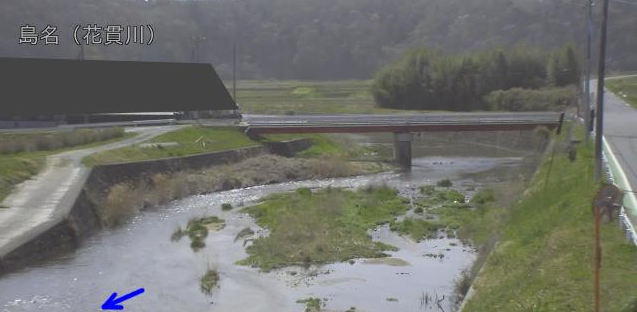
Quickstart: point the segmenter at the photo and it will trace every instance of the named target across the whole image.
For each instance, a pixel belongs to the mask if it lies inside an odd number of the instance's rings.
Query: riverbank
[[[518,156],[503,157],[434,156],[415,158],[412,172],[399,171],[335,179],[310,180],[272,184],[192,196],[155,207],[148,207],[119,226],[99,231],[82,242],[76,252],[71,252],[26,269],[3,275],[0,279],[0,303],[14,310],[42,311],[49,310],[68,312],[93,309],[116,289],[127,289],[133,285],[149,289],[145,295],[127,304],[127,309],[162,311],[266,311],[299,312],[306,307],[297,301],[307,298],[320,298],[329,310],[344,312],[354,306],[356,311],[438,311],[438,303],[447,311],[452,311],[453,282],[475,259],[473,248],[464,246],[458,238],[436,238],[419,242],[390,230],[387,223],[368,233],[372,239],[396,247],[397,251],[384,251],[391,256],[386,259],[362,259],[307,267],[295,266],[264,272],[259,269],[236,264],[249,256],[245,250],[251,239],[267,235],[267,230],[258,226],[252,218],[241,212],[242,207],[257,205],[271,194],[295,192],[298,188],[320,189],[331,188],[364,189],[369,185],[386,185],[399,190],[399,196],[405,198],[422,194],[419,188],[422,184],[435,185],[437,181],[447,179],[453,182],[453,188],[470,193],[472,188],[489,184],[496,179],[507,183],[528,170],[523,160]],[[194,252],[190,236],[174,242],[171,238],[180,227],[183,231],[192,220],[206,220],[216,215],[226,226],[209,228],[207,237],[196,231],[191,236],[203,238],[204,247]],[[203,287],[202,279],[211,270],[218,272],[218,280],[210,295]],[[55,285],[66,285],[63,289]]]
[[[62,202],[66,208],[49,213],[46,222],[19,240],[8,234],[5,238],[7,245],[0,256],[0,271],[9,271],[19,267],[44,260],[76,249],[82,241],[102,228],[116,225],[143,209],[156,206],[185,196],[256,185],[298,180],[357,175],[388,170],[394,167],[388,164],[365,162],[349,162],[343,159],[326,157],[301,159],[269,155],[270,151],[280,151],[284,154],[294,154],[312,145],[310,141],[301,139],[296,141],[254,146],[233,150],[127,163],[96,166],[90,170],[78,165],[85,152],[74,159],[73,166],[79,166],[81,175],[74,175],[73,192],[65,195]],[[7,209],[10,213],[16,209]]]
[[[539,170],[520,201],[501,216],[508,222],[493,227],[499,238],[498,242],[472,286],[473,294],[464,305],[462,311],[480,312],[495,311],[591,311],[593,281],[592,274],[593,254],[591,200],[598,186],[593,181],[593,161],[592,144],[588,147],[581,144],[572,151],[564,134],[556,139],[556,153],[552,160],[550,152],[545,158]],[[637,280],[629,277],[637,276],[637,249],[627,241],[615,222],[602,225],[602,311],[634,311],[621,309],[635,301],[634,290],[637,286]],[[494,226],[489,221],[484,226]]]
[[[188,170],[172,172],[160,172],[152,174],[144,174],[137,178],[107,185],[106,192],[100,191],[97,187],[87,191],[87,196],[91,198],[97,208],[97,213],[102,223],[106,225],[115,225],[144,209],[161,205],[173,200],[196,194],[204,194],[226,190],[293,181],[332,178],[352,176],[383,172],[393,169],[393,165],[377,162],[352,162],[335,158],[289,158],[265,153],[261,153],[241,160],[236,163],[213,166],[197,170]]]
[[[97,165],[104,165],[117,163],[150,160],[173,157],[178,157],[229,150],[262,145],[258,142],[252,140],[247,136],[237,127],[226,126],[206,127],[196,126],[189,126],[163,134],[143,143],[111,150],[91,155],[87,157],[83,160],[83,164],[89,167]]]

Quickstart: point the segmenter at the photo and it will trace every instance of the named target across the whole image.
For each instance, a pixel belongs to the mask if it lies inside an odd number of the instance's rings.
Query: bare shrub
[[[352,170],[347,162],[339,159],[331,159],[324,158],[320,159],[309,159],[309,169],[311,173],[318,177],[338,177],[347,176],[352,174]]]
[[[165,202],[176,197],[175,195],[178,193],[175,189],[174,183],[172,182],[170,177],[166,174],[162,173],[158,173],[151,177],[152,185],[154,189],[154,193],[157,193],[155,204],[160,204]]]
[[[355,167],[344,161],[328,159],[308,159],[286,158],[270,155],[265,155],[244,160],[238,163],[212,167],[206,170],[193,172],[157,173],[145,179],[139,179],[128,184],[122,183],[114,185],[110,188],[106,197],[98,206],[103,223],[107,225],[116,225],[120,219],[142,208],[161,205],[175,199],[191,195],[251,186],[292,180],[331,177],[339,177],[364,173],[363,169]],[[340,203],[325,201],[324,210],[332,215],[340,215]]]
[[[98,211],[102,222],[108,226],[116,225],[126,217],[137,212],[139,209],[143,200],[139,195],[139,192],[134,188],[125,183],[119,183],[110,187],[107,195],[103,204]]]
[[[35,139],[36,141],[36,146],[37,150],[50,150],[57,149],[63,147],[63,143],[61,140],[57,140],[54,136],[45,135],[47,136],[40,136]]]
[[[472,277],[468,270],[462,270],[460,276],[455,280],[454,285],[454,292],[456,303],[460,303],[464,298],[468,292],[471,286],[472,282]]]

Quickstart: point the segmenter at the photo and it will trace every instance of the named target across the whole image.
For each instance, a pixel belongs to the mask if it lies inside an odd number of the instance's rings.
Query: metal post
[[[194,61],[195,63],[199,63],[199,37],[195,37],[194,46],[194,55],[195,59]]]
[[[603,133],[604,97],[605,60],[606,48],[606,34],[607,30],[608,8],[609,0],[604,0],[600,44],[599,67],[598,71],[597,90],[596,128],[595,153],[596,160],[595,167],[595,178],[598,182],[602,177],[602,155]]]
[[[592,12],[593,0],[588,0],[588,20],[587,43],[587,64],[585,84],[585,106],[584,110],[585,130],[585,143],[587,147],[589,145],[590,135],[590,124],[592,121],[590,117],[590,109],[591,105],[590,90],[591,66],[591,44],[593,33],[593,17]]]
[[[602,207],[596,203],[594,205],[594,312],[600,312],[600,281],[601,259],[601,248],[600,236],[601,218],[602,218],[601,211]]]
[[[199,63],[200,59],[199,51],[200,45],[201,42],[207,39],[205,38],[207,37],[195,36],[193,38],[194,43],[192,56],[193,58],[193,62],[195,63]]]

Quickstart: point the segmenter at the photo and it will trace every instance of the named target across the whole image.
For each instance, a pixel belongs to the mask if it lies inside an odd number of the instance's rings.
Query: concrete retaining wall
[[[188,170],[198,170],[217,165],[222,165],[238,162],[248,158],[260,156],[270,152],[289,157],[310,146],[312,141],[304,139],[239,149],[180,157],[167,158],[163,159],[95,166],[92,170],[79,196],[65,219],[34,239],[10,252],[0,260],[0,275],[4,273],[47,260],[74,251],[84,239],[94,234],[102,228],[95,203],[99,202],[99,197],[106,196],[111,186],[120,183],[148,177],[158,173],[169,173]]]

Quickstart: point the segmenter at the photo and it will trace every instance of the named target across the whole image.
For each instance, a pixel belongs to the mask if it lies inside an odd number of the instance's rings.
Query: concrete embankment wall
[[[42,262],[73,251],[81,244],[82,240],[94,234],[102,228],[96,205],[96,197],[107,197],[110,187],[116,184],[145,178],[158,173],[170,173],[182,171],[204,169],[212,166],[228,164],[238,162],[248,158],[255,157],[269,153],[290,157],[302,150],[308,148],[312,144],[309,138],[284,142],[268,143],[263,146],[256,146],[239,149],[181,157],[167,158],[163,159],[95,166],[92,170],[81,192],[71,208],[68,216],[32,240],[5,255],[0,261],[0,274],[33,264]]]

